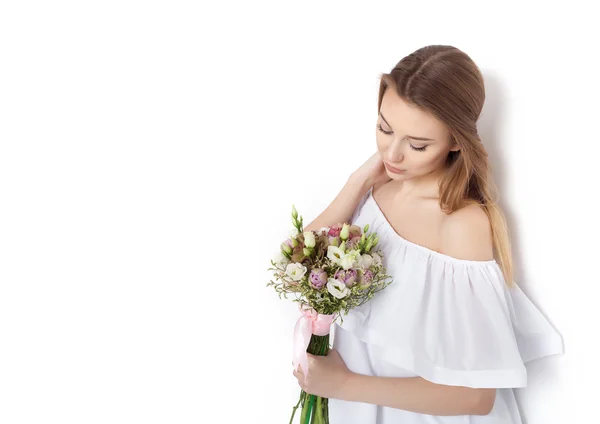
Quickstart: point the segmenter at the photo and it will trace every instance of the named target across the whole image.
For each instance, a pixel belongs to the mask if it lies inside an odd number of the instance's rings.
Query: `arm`
[[[480,389],[458,386],[451,386],[436,384],[419,377],[405,378],[379,377],[350,373],[347,382],[341,389],[339,398],[344,400],[369,403],[384,406],[420,413],[434,415],[487,415],[492,409],[494,404],[496,389]]]
[[[355,171],[351,175],[342,189],[336,197],[326,209],[308,225],[304,227],[304,231],[314,231],[326,226],[330,226],[339,223],[348,222],[363,197],[372,186],[376,187],[390,180],[386,173],[385,168],[378,152],[376,152],[360,167]]]
[[[304,231],[315,231],[325,226],[330,226],[339,223],[348,222],[362,197],[365,195],[371,186],[368,180],[359,173],[355,173],[350,176],[342,189],[328,207],[308,225],[304,227]]]
[[[307,393],[322,397],[340,399],[348,401],[367,403],[431,415],[486,415],[492,410],[495,401],[496,389],[490,388],[473,388],[461,386],[452,386],[433,383],[420,377],[381,377],[358,374],[349,370],[337,350],[331,349],[327,356],[318,356],[308,353],[308,370],[306,378],[301,368],[293,371],[293,375],[298,379],[299,386]]]

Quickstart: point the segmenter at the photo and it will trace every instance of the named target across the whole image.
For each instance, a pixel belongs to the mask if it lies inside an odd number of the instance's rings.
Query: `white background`
[[[404,56],[427,44],[450,44],[464,50],[482,68],[488,98],[478,127],[490,154],[513,239],[517,282],[562,334],[567,352],[529,365],[529,388],[517,391],[526,424],[596,422],[598,363],[599,224],[597,218],[599,167],[597,25],[588,2],[523,2],[346,2],[187,2],[169,1],[35,2],[2,2],[0,6],[0,423],[286,423],[299,391],[291,366],[291,333],[298,311],[266,287],[268,262],[291,227],[289,213],[294,203],[307,224],[330,203],[350,173],[374,152],[378,74],[389,71]]]

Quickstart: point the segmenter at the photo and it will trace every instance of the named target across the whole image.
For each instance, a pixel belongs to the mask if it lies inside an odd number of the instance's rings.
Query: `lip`
[[[385,165],[388,170],[394,173],[402,173],[407,171],[402,169],[396,168],[392,166],[387,163],[384,162]]]

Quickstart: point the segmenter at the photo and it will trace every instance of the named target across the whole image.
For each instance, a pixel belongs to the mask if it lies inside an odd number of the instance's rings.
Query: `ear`
[[[460,149],[460,145],[459,147],[458,143],[455,143],[451,146],[450,151],[459,151]]]

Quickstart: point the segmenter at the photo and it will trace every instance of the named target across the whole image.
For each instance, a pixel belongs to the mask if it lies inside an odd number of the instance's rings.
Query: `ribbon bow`
[[[335,319],[336,314],[327,315],[323,314],[319,314],[314,310],[304,305],[300,305],[301,315],[295,324],[293,340],[293,361],[294,369],[298,371],[298,366],[300,365],[305,375],[308,375],[308,361],[307,350],[312,334],[319,336],[324,336],[329,334],[331,325]]]

